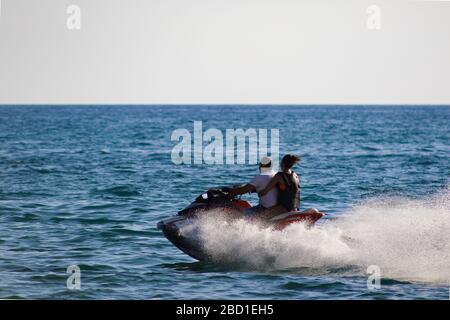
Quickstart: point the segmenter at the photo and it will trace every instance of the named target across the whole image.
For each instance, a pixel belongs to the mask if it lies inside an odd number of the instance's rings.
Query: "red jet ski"
[[[231,219],[244,218],[244,210],[251,207],[250,203],[237,197],[231,195],[221,189],[211,189],[197,197],[194,202],[179,212],[176,216],[160,221],[157,225],[158,229],[162,230],[165,237],[184,253],[200,261],[208,260],[208,256],[203,249],[202,243],[195,237],[187,237],[182,234],[181,229],[193,224],[201,216],[207,214],[209,210],[219,209]],[[287,212],[276,215],[264,222],[274,229],[279,231],[294,223],[304,223],[310,227],[314,225],[316,221],[322,218],[325,214],[315,209],[311,209],[301,212]]]

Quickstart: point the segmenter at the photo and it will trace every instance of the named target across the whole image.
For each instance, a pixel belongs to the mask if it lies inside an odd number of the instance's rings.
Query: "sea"
[[[1,105],[0,110],[0,299],[287,299],[449,299],[450,255],[450,106],[377,106],[213,105]],[[206,262],[196,261],[173,246],[156,227],[158,221],[175,215],[207,189],[247,183],[258,171],[255,163],[177,163],[174,159],[174,149],[180,141],[173,138],[175,132],[189,133],[194,141],[194,122],[201,122],[203,133],[212,128],[225,134],[227,129],[279,130],[279,156],[289,153],[300,155],[302,160],[294,169],[301,177],[302,209],[314,207],[328,214],[311,229],[299,224],[277,231],[240,220],[229,222],[209,219],[200,227],[202,240],[212,259]],[[242,196],[256,205],[257,197],[253,194]]]

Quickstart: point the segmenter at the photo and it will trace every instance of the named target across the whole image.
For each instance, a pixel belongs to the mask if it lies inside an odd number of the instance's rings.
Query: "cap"
[[[261,157],[259,164],[266,167],[269,166],[271,167],[272,165],[272,159],[269,157],[263,157],[262,159]]]

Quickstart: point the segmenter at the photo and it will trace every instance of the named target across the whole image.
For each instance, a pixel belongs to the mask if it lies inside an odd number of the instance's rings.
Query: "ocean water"
[[[450,107],[442,106],[0,106],[0,298],[77,299],[448,299],[450,274]],[[282,232],[275,232],[239,221],[225,225],[211,220],[202,222],[201,231],[208,250],[217,258],[214,263],[196,262],[171,245],[156,227],[158,221],[175,214],[203,191],[212,187],[245,183],[257,171],[254,165],[175,165],[171,160],[171,152],[176,143],[170,139],[174,129],[185,128],[192,132],[195,120],[202,121],[204,129],[251,128],[280,129],[280,153],[296,153],[304,156],[296,171],[302,175],[302,207],[317,207],[329,215],[309,231],[301,225],[291,227]],[[81,271],[81,290],[69,290],[66,285],[69,265],[78,265]],[[374,291],[367,288],[367,268],[372,265],[378,266],[382,276],[381,287]],[[343,235],[356,241],[343,241]]]

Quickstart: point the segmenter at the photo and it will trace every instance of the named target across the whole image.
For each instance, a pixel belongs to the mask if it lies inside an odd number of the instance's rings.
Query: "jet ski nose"
[[[180,227],[176,224],[180,222],[186,221],[186,218],[182,216],[175,216],[173,217],[168,219],[162,220],[157,223],[157,228],[162,231],[176,229],[176,231]]]
[[[165,226],[165,225],[164,221],[160,221],[157,223],[157,227],[159,230],[163,230]]]

